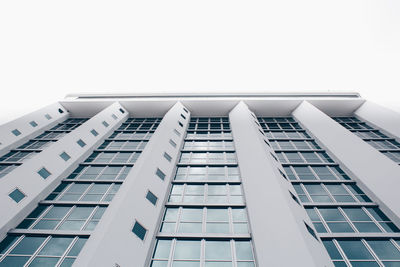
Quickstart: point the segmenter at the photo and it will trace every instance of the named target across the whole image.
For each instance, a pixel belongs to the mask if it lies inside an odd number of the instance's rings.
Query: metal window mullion
[[[320,219],[320,221],[328,232],[332,232],[331,231],[326,221],[320,212],[318,207],[313,207],[313,209],[316,213],[317,215]],[[316,232],[317,235],[320,233]],[[304,209],[304,206],[303,207]]]
[[[100,207],[101,206],[94,206],[94,209],[93,210],[86,219],[85,223],[82,225],[81,229],[85,229],[85,228],[89,223],[94,215]],[[100,217],[99,221],[101,219]]]
[[[361,233],[356,227],[353,222],[347,215],[343,210],[341,206],[338,206],[337,208],[342,215],[343,217],[344,215],[345,220],[349,223],[351,227],[354,231],[355,232]]]
[[[376,220],[374,216],[373,217],[371,213],[370,215],[370,213],[366,208],[362,206],[361,208],[370,218],[377,226],[383,233],[387,233],[387,232],[381,225],[378,220]]]
[[[47,213],[54,205],[54,204],[50,205],[46,205],[47,207],[36,219],[35,217],[35,221],[32,223],[33,224],[26,229],[32,229],[32,227],[34,227]],[[25,219],[28,219],[32,217],[30,217],[25,217]]]
[[[76,205],[72,205],[67,213],[61,218],[59,223],[54,227],[54,230],[58,230],[57,228],[63,224],[67,219],[69,216],[73,211],[74,209],[75,211]],[[54,203],[52,206],[54,207]]]
[[[67,256],[69,252],[75,244],[79,238],[80,237],[74,237],[74,239],[72,241],[63,253],[60,258],[60,260],[59,260],[57,265],[56,266],[56,267],[60,267],[62,263]]]
[[[310,201],[310,203],[315,203],[311,196],[311,195],[306,188],[302,182],[301,184],[299,184],[302,189],[303,190],[305,195],[307,196]],[[295,192],[297,196],[298,198],[298,194],[299,193]],[[300,202],[300,199],[299,200]]]
[[[24,266],[29,266],[35,258],[39,253],[44,246],[48,243],[51,238],[51,235],[47,236],[45,240],[42,243],[35,251],[31,256],[29,260],[26,262]]]
[[[328,189],[325,185],[326,184],[321,183],[321,185],[325,191],[326,191],[328,195],[333,201],[334,202],[338,203],[338,201],[336,201],[336,200]]]
[[[23,235],[19,236],[15,242],[3,253],[3,256],[0,256],[0,261],[1,261],[6,257],[8,256],[10,252],[14,249],[25,236],[26,235]]]
[[[350,191],[350,190],[346,184],[340,183],[341,186],[345,188],[345,191],[347,191],[351,197],[355,200],[357,201],[355,202],[361,202],[355,195],[354,193]],[[364,192],[363,195],[366,195]],[[356,183],[355,185],[357,185]],[[360,195],[359,193],[358,195]],[[375,203],[374,201],[373,203]]]
[[[104,194],[103,192],[103,196],[102,196],[100,201],[97,202],[105,201],[103,199],[109,194],[113,187],[114,187],[115,183],[111,183],[108,187],[108,188]],[[116,195],[118,191],[115,193],[113,194]],[[113,200],[109,201],[109,202],[113,202],[111,201]]]
[[[56,198],[53,200],[57,200],[64,196],[66,193],[70,188],[71,186],[72,188],[72,185],[76,183],[73,182],[71,183],[67,183],[70,184],[59,193],[58,194]]]
[[[89,191],[95,184],[96,183],[91,183],[87,188],[81,195],[78,199],[77,201],[81,201],[82,199]]]
[[[361,240],[361,241],[367,249],[371,254],[376,262],[377,262],[379,266],[384,267],[386,267],[383,264],[380,260],[376,253],[374,251],[369,245],[363,237]]]
[[[348,265],[346,266],[352,266],[349,259],[347,257],[340,245],[336,239],[331,239],[331,240],[336,247],[339,252],[339,253],[342,257],[343,261]]]

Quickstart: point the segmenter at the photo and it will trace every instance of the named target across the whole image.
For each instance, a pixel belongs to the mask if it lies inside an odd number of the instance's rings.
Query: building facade
[[[366,100],[356,93],[288,94],[142,95],[69,95],[65,99],[0,126],[0,266],[141,266],[164,267],[197,266],[205,267],[324,266],[400,266],[400,142],[400,114]]]

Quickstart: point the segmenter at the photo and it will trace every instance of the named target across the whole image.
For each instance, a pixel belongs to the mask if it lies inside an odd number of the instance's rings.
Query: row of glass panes
[[[32,139],[37,140],[57,140],[68,134],[68,132],[50,132],[47,131]]]
[[[115,132],[108,138],[116,140],[118,139],[129,140],[139,140],[137,139],[145,140],[149,140],[154,133],[155,132],[141,132],[130,131],[126,131],[122,132]]]
[[[75,236],[55,236],[45,235],[41,236],[19,235],[8,235],[0,244],[0,266],[10,266],[14,267],[23,266],[35,266],[39,267],[46,266],[54,266],[67,267],[72,266],[81,249],[87,240],[87,237]]]
[[[191,124],[192,123],[219,123],[217,122],[224,123],[229,123],[229,119],[226,117],[194,117],[190,119]]]
[[[237,163],[236,158],[236,154],[233,152],[207,152],[203,153],[197,152],[185,152],[181,153],[180,163],[191,164],[224,164]]]
[[[318,207],[311,208],[305,208],[317,231],[318,232],[323,233],[330,232],[334,233],[351,232],[359,232],[363,233],[370,232],[399,232],[399,230],[379,208],[363,207]]]
[[[85,161],[85,162],[96,163],[102,163],[106,164],[113,163],[135,163],[136,161],[139,157],[140,156],[140,152],[93,152]]]
[[[1,164],[0,167],[0,178],[4,177],[6,175],[12,171],[20,165],[12,164]]]
[[[155,251],[153,255],[151,267],[163,267],[172,266],[176,267],[191,266],[189,267],[201,266],[210,267],[215,266],[234,267],[232,266],[243,267],[254,267],[255,263],[251,241],[247,240],[196,240],[162,239],[157,241]]]
[[[170,203],[200,204],[244,204],[242,190],[241,185],[223,184],[202,184],[198,185],[188,184],[173,184],[169,200]]]
[[[380,132],[381,131],[376,130],[366,131],[361,131],[354,130],[350,131],[352,132],[356,135],[363,139],[377,139],[388,138],[388,137]]]
[[[17,151],[12,151],[8,153],[0,158],[0,162],[17,162],[21,163],[31,158],[37,153],[39,153],[40,152]]]
[[[144,131],[148,131],[153,130],[153,131],[158,127],[158,123],[124,123],[116,130],[121,131],[137,131],[135,130]]]
[[[45,141],[41,141],[31,140],[27,142],[19,147],[17,148],[20,149],[38,149],[42,150],[47,147],[51,145],[52,143],[53,142],[49,140]]]
[[[216,123],[218,122],[212,123],[191,123],[193,122],[189,123],[188,130],[205,130],[203,131],[210,130],[230,130],[230,126],[229,123]]]
[[[266,123],[260,122],[261,127],[265,130],[294,130],[301,129],[301,128],[298,123]]]
[[[357,267],[377,267],[381,266],[392,267],[400,266],[400,240],[396,239],[367,239],[369,238],[361,239],[338,239],[323,240],[323,242],[336,267],[344,267],[348,266]]]
[[[234,149],[233,142],[231,141],[185,141],[184,145],[184,149],[187,150],[232,150]]]
[[[118,150],[143,150],[145,147],[147,143],[147,141],[115,141],[107,140],[109,141],[105,141],[98,149]]]
[[[110,202],[114,197],[121,185],[120,183],[76,183],[62,182],[45,200],[60,201],[66,201],[89,202]]]
[[[128,166],[89,166],[81,165],[73,171],[67,178],[67,179],[90,180],[124,180],[132,167]]]
[[[225,207],[207,208],[203,207],[195,208],[181,207],[179,208],[167,208],[164,216],[160,232],[165,233],[190,233],[194,234],[203,233],[234,234],[248,234],[249,232],[247,221],[247,217],[245,208],[231,208]]]
[[[302,184],[292,184],[300,200],[305,203],[311,202],[318,203],[344,203],[367,202],[372,202],[357,185],[351,184],[312,184],[300,183]]]
[[[350,180],[350,179],[339,166],[316,166],[310,165],[308,166],[285,166],[284,169],[286,173],[289,180]]]
[[[393,140],[365,140],[365,142],[366,142],[375,148],[379,150],[379,149],[382,150],[388,149],[386,150],[394,149],[398,149],[400,148],[400,144],[397,142]]]
[[[160,123],[162,119],[163,118],[129,118],[124,122],[127,123],[138,123],[142,122],[149,123]]]
[[[294,149],[302,150],[321,149],[320,146],[317,145],[315,141],[270,141],[270,144],[274,150],[296,150]]]
[[[189,166],[185,167],[178,167],[176,172],[175,180],[201,181],[239,181],[239,169],[236,167],[212,167],[208,166],[202,167],[196,167]]]
[[[224,139],[232,139],[232,135],[230,131],[189,131],[186,136],[186,139],[219,139],[217,138]]]
[[[390,151],[392,152],[381,152],[385,155],[394,161],[398,163],[400,163],[400,152]]]
[[[282,131],[278,131],[272,132],[274,131],[268,132],[270,131],[264,131],[264,132],[268,139],[310,139],[311,137],[304,131],[288,131],[284,132]]]
[[[334,163],[334,161],[328,156],[326,152],[275,152],[278,157],[281,163]]]
[[[16,228],[19,229],[57,230],[71,230],[75,231],[86,230],[93,230],[99,221],[104,212],[107,207],[93,206],[60,205],[39,205],[36,209],[23,220]]]

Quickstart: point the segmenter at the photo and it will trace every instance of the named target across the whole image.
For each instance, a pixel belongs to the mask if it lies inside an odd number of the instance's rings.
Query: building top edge
[[[286,93],[170,93],[138,94],[83,94],[70,94],[66,95],[66,99],[70,98],[81,99],[118,99],[141,98],[167,98],[171,99],[188,98],[199,98],[203,97],[212,98],[302,98],[300,97],[309,98],[361,98],[360,94],[356,92],[323,92],[307,93],[309,92],[301,93],[291,93]]]

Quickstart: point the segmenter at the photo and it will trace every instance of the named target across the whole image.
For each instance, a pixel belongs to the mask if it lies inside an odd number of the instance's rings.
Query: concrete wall
[[[292,199],[289,191],[296,195],[291,183],[281,176],[278,170],[283,167],[271,156],[270,152],[274,154],[273,150],[265,143],[266,138],[252,113],[242,101],[230,112],[229,116],[239,165],[249,218],[250,225],[256,256],[259,266],[333,266],[328,255],[321,242],[312,237],[306,228],[304,222],[313,227],[303,207]]]
[[[66,177],[81,162],[91,153],[92,149],[97,147],[102,140],[111,133],[126,119],[128,113],[122,114],[119,109],[123,107],[118,103],[115,103],[110,106],[56,142],[53,143],[48,147],[5,176],[0,181],[0,210],[1,214],[0,219],[0,240],[4,237],[8,230],[14,227],[32,211],[37,205],[42,200],[59,185],[62,179]],[[13,191],[16,187],[27,196],[18,203],[17,203],[9,197],[9,193]],[[44,167],[52,174],[44,180],[37,172]],[[68,161],[64,161],[60,156],[61,152],[65,152],[71,157]],[[81,138],[87,145],[82,148],[76,142]],[[94,129],[98,132],[98,136],[93,136],[90,131]],[[109,126],[105,127],[102,123],[104,121],[108,122]],[[116,120],[112,118],[112,114],[119,116]]]
[[[30,139],[38,135],[57,124],[59,122],[65,120],[69,116],[69,112],[59,103],[55,103],[38,110],[23,116],[0,126],[0,157],[6,153],[11,149],[15,148],[21,145]],[[21,134],[17,136],[12,133],[16,128]],[[29,123],[33,121],[37,123],[37,126],[34,127]],[[45,117],[46,114],[51,115],[51,120]],[[64,113],[60,113],[59,109],[60,110]]]
[[[293,116],[325,147],[327,151],[333,154],[334,158],[352,177],[363,190],[370,196],[393,221],[399,225],[400,209],[400,195],[398,191],[398,187],[400,179],[400,167],[394,162],[351,132],[309,103],[305,101],[293,112]]]
[[[190,117],[183,109],[183,105],[178,102],[168,111],[125,180],[112,202],[102,217],[102,219],[85,245],[73,266],[144,266],[149,263],[160,221],[170,188],[170,182],[174,177],[176,164],[179,160],[180,148],[183,144],[185,133]],[[148,230],[144,240],[139,239],[132,231],[135,220]],[[154,193],[158,198],[156,207],[145,198],[148,190]],[[166,174],[164,181],[155,175],[158,168]],[[172,157],[171,163],[164,158],[164,151]],[[172,138],[177,145],[176,149],[168,142]],[[178,136],[174,133],[175,128],[182,134]],[[186,121],[179,115],[185,113]],[[182,121],[183,127],[178,125],[178,121]]]

